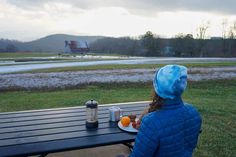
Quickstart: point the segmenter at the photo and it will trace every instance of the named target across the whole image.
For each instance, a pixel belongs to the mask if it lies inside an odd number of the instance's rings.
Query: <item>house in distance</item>
[[[90,51],[90,49],[87,42],[85,41],[71,41],[73,40],[69,41],[65,40],[65,53],[86,53]]]

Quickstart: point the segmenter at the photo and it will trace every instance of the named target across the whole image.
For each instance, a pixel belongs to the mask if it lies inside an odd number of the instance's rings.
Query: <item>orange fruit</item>
[[[124,127],[128,127],[131,121],[129,117],[127,116],[121,118],[121,123]]]

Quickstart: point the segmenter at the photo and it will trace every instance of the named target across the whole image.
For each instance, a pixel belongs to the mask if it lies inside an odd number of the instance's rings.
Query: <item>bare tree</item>
[[[222,23],[222,38],[225,39],[226,39],[227,35],[228,21],[227,19],[223,19],[221,25]]]
[[[236,21],[233,21],[235,22],[231,25],[233,26],[230,26],[228,34],[228,38],[231,39],[235,39],[236,37]]]
[[[206,33],[210,26],[210,22],[209,21],[205,23],[203,23],[200,25],[199,26],[197,29],[197,37],[199,40],[199,45],[200,57],[203,57],[204,55],[204,49],[203,51],[205,44],[204,40],[206,39]]]
[[[222,24],[221,22],[222,26],[221,28],[222,30],[222,40],[223,38],[222,43],[222,53],[227,53],[226,39],[227,37],[228,21],[225,17],[225,19],[222,19]]]
[[[232,25],[233,26],[230,26],[228,34],[229,42],[228,49],[231,55],[233,55],[233,51],[235,51],[233,49],[234,45],[234,41],[236,38],[236,21],[234,21]]]
[[[197,31],[197,38],[200,39],[205,39],[206,37],[206,33],[210,26],[210,22],[209,21],[205,23],[202,23],[202,24],[198,26]]]

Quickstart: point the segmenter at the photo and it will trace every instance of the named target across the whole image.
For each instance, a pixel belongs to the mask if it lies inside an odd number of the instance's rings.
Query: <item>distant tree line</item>
[[[236,56],[236,39],[225,39],[221,38],[201,39],[194,39],[191,34],[186,34],[188,35],[181,35],[176,37],[172,39],[170,39],[170,46],[173,48],[174,56],[181,57],[225,57]]]
[[[133,39],[129,37],[116,38],[108,37],[106,38],[99,39],[94,42],[90,43],[90,48],[92,52],[97,53],[117,54],[130,55],[144,55],[144,49],[140,42],[141,41],[137,39]]]
[[[157,35],[149,31],[139,37],[140,38],[134,39],[129,37],[123,38],[106,38],[100,39],[90,44],[92,51],[96,53],[115,53],[129,55],[152,56],[165,56],[188,57],[227,57],[236,56],[236,20],[233,24],[229,25],[227,19],[222,20],[222,37],[217,37],[207,38],[207,32],[210,26],[210,22],[209,21],[198,26],[196,34],[197,34],[197,38],[195,39],[192,34],[179,34],[172,38],[168,39],[161,38]]]
[[[98,53],[114,54],[118,54],[136,56],[164,56],[187,57],[236,57],[236,34],[226,38],[220,38],[222,37],[208,39],[204,39],[200,38],[194,39],[192,34],[179,34],[172,38],[168,39],[161,38],[149,31],[138,38],[134,38],[128,37],[117,38],[107,37],[95,40],[95,41],[90,43],[91,52]],[[7,40],[0,39],[0,52],[12,52],[23,51],[19,47],[20,44],[15,41]],[[30,49],[26,50],[30,52]]]
[[[16,42],[18,42],[13,40],[0,39],[0,52],[17,52],[18,50],[18,49],[15,45]]]
[[[132,38],[128,37],[118,38],[110,38],[112,37],[107,38],[99,39],[90,44],[91,51],[96,53],[119,54],[127,55],[148,56],[165,56],[186,57],[225,57],[236,56],[236,34],[228,38],[214,37],[216,38],[206,39],[202,32],[199,38],[194,39],[192,34],[179,34],[173,38],[167,39],[161,38],[149,31],[137,39]]]

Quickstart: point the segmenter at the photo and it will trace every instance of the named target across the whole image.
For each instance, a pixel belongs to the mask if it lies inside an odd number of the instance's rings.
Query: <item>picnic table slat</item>
[[[44,109],[28,111],[24,111],[10,112],[6,112],[0,113],[1,120],[3,118],[7,118],[22,117],[29,116],[44,115],[44,114],[48,115],[61,113],[72,112],[78,110],[84,109],[86,107],[84,106],[80,106],[76,107],[61,108],[49,109]],[[122,108],[132,108],[132,105],[135,105],[136,107],[141,106],[147,106],[148,104],[148,102],[139,102],[141,103],[129,104],[131,103],[123,104],[112,104]],[[104,110],[107,109],[113,105],[99,105],[99,108],[104,109]]]
[[[77,149],[90,148],[99,146],[103,146],[107,145],[124,143],[129,142],[133,142],[135,138],[136,134],[130,134],[123,132],[119,133],[113,134],[106,134],[94,137],[89,137],[74,138],[62,140],[58,140],[47,142],[40,142],[32,144],[19,145],[13,146],[4,147],[0,147],[1,156],[19,156],[36,155],[45,153],[49,153],[65,151],[73,150]]]
[[[15,122],[25,121],[29,120],[30,121],[37,120],[50,119],[64,117],[82,116],[83,116],[87,113],[86,112],[85,108],[82,108],[82,109],[71,112],[65,113],[52,113],[47,115],[43,114],[43,115],[26,116],[10,118],[1,118],[1,114],[0,117],[0,123]],[[124,110],[124,114],[127,111],[133,111],[141,109],[139,108],[143,109],[146,107],[142,106],[137,106],[137,107],[126,110]],[[108,109],[106,110],[99,108],[98,110],[98,114],[108,113]],[[126,109],[128,108],[123,108]]]
[[[51,127],[45,128],[41,128],[39,129],[37,128],[33,130],[21,130],[12,132],[0,133],[0,141],[3,139],[15,138],[22,137],[41,135],[46,135],[56,133],[62,132],[60,133],[66,132],[70,132],[68,131],[74,130],[81,131],[86,130],[85,127],[85,121],[80,121],[75,123],[73,124],[75,125],[71,125],[64,127],[65,126],[59,127],[54,127],[56,128]],[[107,118],[104,118],[99,120],[99,128],[110,127],[117,127],[117,123],[112,123],[107,120]]]
[[[43,124],[42,126],[42,124],[38,124],[25,126],[12,127],[4,128],[0,129],[0,137],[1,135],[1,134],[6,133],[17,132],[15,133],[20,132],[36,130],[41,130],[53,128],[58,128],[58,129],[60,128],[72,126],[77,126],[84,125],[85,121],[85,120],[80,122],[76,120],[72,121],[70,121],[54,123]],[[103,119],[99,118],[99,123],[100,123],[104,122]],[[108,120],[106,118],[104,119],[106,123]],[[131,113],[135,113],[133,112],[127,112],[127,114]],[[136,111],[137,115],[139,115],[138,111],[137,113]]]
[[[95,136],[99,136],[105,134],[111,134],[123,132],[118,128],[117,127],[113,128],[115,127],[111,128],[102,128],[92,131],[83,130],[83,131],[66,132],[62,133],[45,135],[36,136],[20,138],[12,139],[1,140],[0,147],[3,146],[15,145],[24,144],[41,142],[48,141],[53,141],[53,140],[74,138],[81,137]]]
[[[38,136],[43,135],[48,135],[52,134],[63,133],[75,131],[84,131],[85,129],[85,124],[82,124],[78,125],[70,126],[58,128],[50,128],[38,130],[33,130],[21,132],[1,133],[0,140],[7,139],[15,139],[19,137],[21,138],[24,137]],[[99,128],[97,129],[109,128],[107,127],[113,128],[117,128],[117,123],[107,122],[101,122],[103,123],[99,123]]]
[[[86,121],[86,116],[84,115],[80,115],[76,116],[77,115],[70,117],[71,116],[66,117],[68,116],[63,117],[50,119],[46,119],[31,121],[27,121],[13,122],[3,123],[0,125],[0,129],[8,128],[10,127],[27,126],[40,124],[44,124],[55,123],[61,122],[76,121],[84,121],[82,122]],[[99,114],[98,117],[99,119],[108,118],[109,118],[109,114],[107,113],[102,113],[104,114]],[[124,112],[126,113],[124,114],[134,113],[139,114],[139,110],[135,109],[133,110]]]

